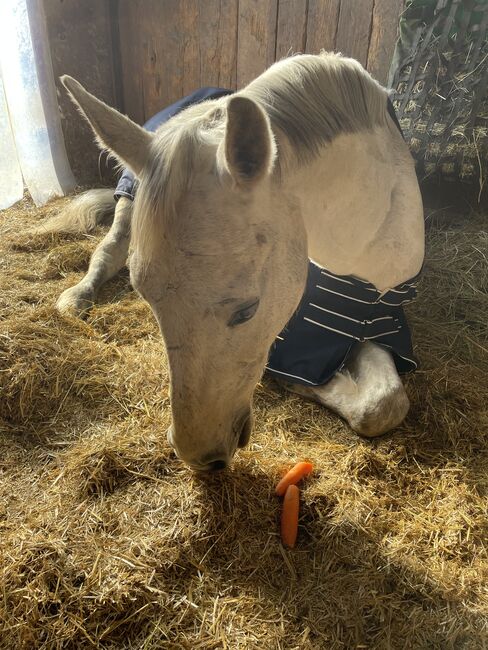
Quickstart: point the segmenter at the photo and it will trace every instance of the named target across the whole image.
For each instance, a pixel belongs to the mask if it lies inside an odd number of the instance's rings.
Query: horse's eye
[[[235,311],[228,323],[228,327],[233,327],[237,325],[241,324],[251,319],[255,314],[259,305],[259,298],[249,303],[241,306],[238,310]]]

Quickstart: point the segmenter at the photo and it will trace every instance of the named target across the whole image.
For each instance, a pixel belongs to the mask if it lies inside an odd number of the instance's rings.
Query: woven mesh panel
[[[423,176],[439,175],[449,179],[478,180],[481,186],[488,170],[488,0],[411,0],[400,22],[400,36],[390,74],[390,85],[395,91],[392,99],[407,140]]]

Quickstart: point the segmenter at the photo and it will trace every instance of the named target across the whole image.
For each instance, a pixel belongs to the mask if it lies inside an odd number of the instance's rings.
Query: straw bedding
[[[105,288],[99,304],[85,322],[58,315],[52,306],[59,293],[79,279],[100,233],[93,236],[25,236],[26,227],[61,207],[63,199],[39,211],[26,200],[1,215],[0,266],[0,648],[120,648],[322,650],[351,648],[478,649],[488,647],[487,497],[488,493],[488,238],[485,215],[438,213],[429,217],[427,262],[419,300],[409,312],[422,369],[406,381],[413,406],[405,424],[394,433],[372,442],[358,439],[339,419],[318,406],[283,392],[265,378],[256,394],[256,426],[249,448],[239,452],[231,469],[212,478],[194,475],[174,457],[163,436],[169,421],[167,370],[163,347],[148,307],[130,290],[126,272]],[[272,490],[283,469],[298,459],[312,459],[317,471],[303,488],[299,538],[295,551],[285,551],[278,540],[279,503]]]

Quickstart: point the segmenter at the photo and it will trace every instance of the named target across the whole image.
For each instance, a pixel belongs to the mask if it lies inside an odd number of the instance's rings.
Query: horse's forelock
[[[158,130],[152,144],[151,156],[141,176],[136,198],[137,207],[132,228],[132,246],[136,249],[141,260],[149,262],[157,252],[157,245],[164,231],[171,229],[172,220],[178,218],[177,210],[178,204],[190,186],[203,146],[217,146],[223,135],[223,124],[222,113],[217,106],[221,103],[218,99],[190,107],[170,120]]]

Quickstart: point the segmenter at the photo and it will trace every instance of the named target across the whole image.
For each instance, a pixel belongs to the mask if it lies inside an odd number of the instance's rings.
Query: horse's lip
[[[205,475],[215,474],[217,472],[212,472],[211,469],[210,464],[200,465],[199,465],[192,463],[186,463],[191,470],[200,474]],[[222,470],[218,470],[218,473],[221,473],[226,468],[222,468]]]
[[[252,429],[252,414],[249,409],[239,421],[238,426],[233,427],[239,435],[238,444],[236,445],[240,448],[246,447],[249,441]]]

